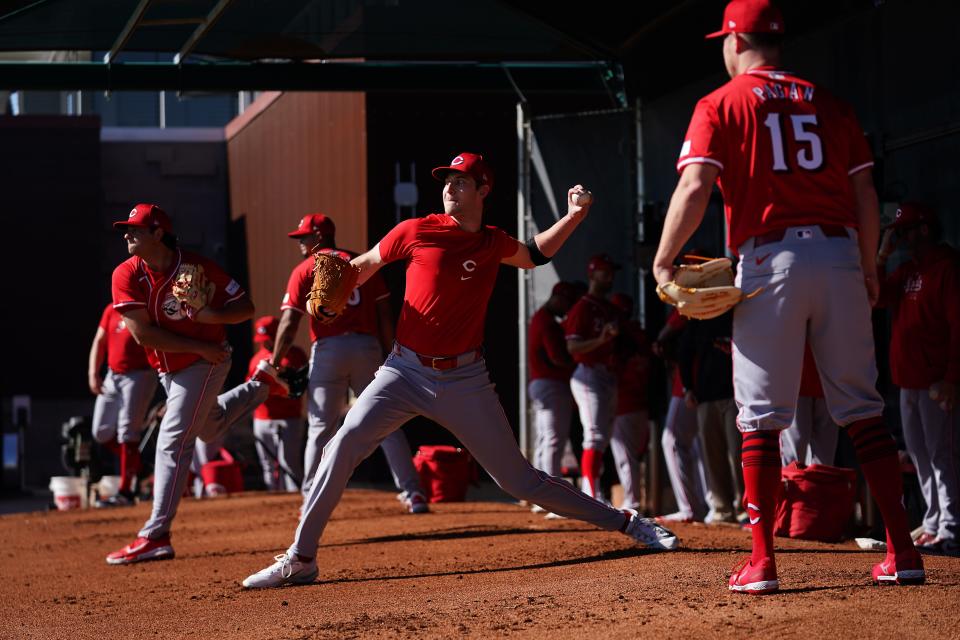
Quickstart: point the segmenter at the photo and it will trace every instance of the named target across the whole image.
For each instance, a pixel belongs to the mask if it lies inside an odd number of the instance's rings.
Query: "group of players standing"
[[[767,0],[733,0],[725,10],[722,30],[707,37],[723,37],[723,56],[731,81],[698,103],[677,163],[680,180],[669,207],[652,272],[661,285],[672,278],[674,260],[700,223],[714,184],[722,190],[729,229],[728,247],[740,257],[737,286],[764,292],[740,304],[734,313],[732,352],[747,513],[751,522],[752,552],[730,575],[729,589],[762,595],[779,589],[773,543],[773,521],[781,468],[779,433],[793,422],[805,345],[811,346],[831,416],[851,437],[860,465],[887,528],[887,556],[872,569],[877,584],[916,584],[925,581],[925,569],[908,531],[895,443],[883,422],[869,313],[879,294],[876,253],[879,242],[879,211],[871,174],[872,156],[851,108],[811,83],[779,68],[783,17]],[[505,491],[547,511],[624,533],[651,549],[676,549],[678,537],[658,523],[596,500],[600,457],[611,435],[615,374],[596,365],[609,357],[616,313],[603,299],[601,278],[612,278],[612,269],[594,267],[589,291],[570,312],[564,339],[576,364],[571,385],[588,436],[582,466],[587,494],[530,465],[521,455],[486,370],[482,349],[484,317],[500,264],[529,269],[550,261],[589,212],[591,200],[580,184],[567,191],[567,214],[524,243],[482,222],[484,201],[493,187],[493,172],[481,156],[463,153],[432,173],[443,185],[444,212],[401,222],[369,251],[350,260],[358,268],[361,299],[386,262],[406,262],[405,298],[393,344],[342,337],[344,361],[365,350],[379,358],[383,346],[391,349],[373,379],[348,380],[360,396],[319,457],[293,544],[267,567],[242,581],[247,589],[309,583],[316,579],[319,539],[356,465],[414,415],[426,415],[451,430]],[[292,286],[270,360],[260,362],[249,381],[217,398],[230,362],[222,325],[249,320],[254,310],[242,288],[213,263],[177,248],[169,220],[156,206],[141,205],[122,223],[131,257],[113,272],[113,305],[158,372],[168,397],[158,443],[153,513],[135,542],[107,557],[111,564],[172,557],[169,532],[196,437],[216,440],[239,410],[284,391],[274,366],[282,364],[304,298]],[[202,264],[215,288],[209,306],[187,314],[170,294],[171,282],[181,262]],[[324,360],[328,336],[315,332],[313,374],[339,362]]]

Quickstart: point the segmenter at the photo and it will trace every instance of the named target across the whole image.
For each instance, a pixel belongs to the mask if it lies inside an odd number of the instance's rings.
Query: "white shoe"
[[[241,585],[246,588],[267,588],[278,587],[289,584],[310,584],[318,577],[318,570],[315,558],[307,563],[292,558],[289,552],[285,553],[275,556],[275,563],[243,580]]]
[[[567,519],[567,518],[558,514],[552,512],[548,512],[544,517],[545,519],[550,520],[556,520]]]
[[[430,512],[429,504],[425,496],[421,492],[417,491],[410,492],[405,491],[397,495],[397,500],[403,504],[408,513],[415,514],[421,514]]]
[[[534,504],[533,504],[530,509],[531,513],[537,514],[539,513],[543,513],[547,510],[542,507],[538,505]]]
[[[636,512],[626,512],[630,514],[630,519],[624,533],[645,546],[655,549],[666,550],[672,550],[676,548],[679,542],[677,536],[668,529],[658,524],[652,519],[640,517]]]

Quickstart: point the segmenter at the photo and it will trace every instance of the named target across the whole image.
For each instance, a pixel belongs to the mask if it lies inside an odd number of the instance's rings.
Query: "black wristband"
[[[549,263],[551,259],[542,253],[536,243],[534,238],[530,238],[525,243],[530,255],[531,260],[533,264],[538,266]]]

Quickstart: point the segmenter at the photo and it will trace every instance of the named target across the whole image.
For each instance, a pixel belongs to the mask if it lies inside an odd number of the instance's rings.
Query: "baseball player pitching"
[[[92,429],[95,440],[116,454],[120,461],[120,485],[117,494],[96,502],[96,507],[106,507],[132,505],[134,500],[134,481],[141,468],[140,451],[139,447],[145,416],[157,388],[157,376],[148,363],[146,354],[130,333],[122,316],[109,303],[104,310],[90,350],[88,376],[90,390],[96,397],[94,408]],[[108,368],[106,377],[100,377],[105,360]]]
[[[243,580],[244,587],[257,588],[312,582],[318,574],[316,555],[321,534],[356,465],[386,437],[415,415],[425,415],[448,428],[506,492],[565,517],[582,519],[604,529],[621,531],[651,548],[670,549],[677,547],[677,536],[653,522],[610,507],[578,491],[563,480],[538,471],[523,457],[487,372],[482,351],[485,314],[501,263],[527,269],[548,262],[590,210],[590,195],[579,185],[568,190],[568,212],[554,225],[524,243],[482,221],[484,200],[493,188],[493,174],[481,155],[463,152],[448,165],[435,168],[432,175],[443,182],[444,213],[402,221],[374,247],[351,262],[360,269],[359,282],[366,282],[385,264],[402,259],[406,265],[406,288],[394,349],[347,415],[344,424],[324,450],[293,544],[269,566]]]
[[[251,380],[217,397],[230,368],[230,350],[223,325],[240,323],[252,317],[254,308],[243,288],[214,262],[178,247],[169,216],[154,204],[138,204],[126,219],[113,224],[122,231],[131,257],[116,268],[112,277],[113,307],[121,314],[130,333],[146,351],[149,362],[157,372],[167,396],[166,410],[159,428],[154,469],[154,495],[151,515],[132,543],[106,556],[108,564],[127,564],[147,560],[170,559],[174,554],[169,532],[185,487],[197,437],[214,444],[233,423],[249,413],[271,393],[285,394],[285,383],[276,378],[276,371],[263,362]]]
[[[924,583],[925,575],[922,558],[913,546],[902,501],[902,485],[896,446],[882,418],[883,402],[875,387],[877,376],[870,314],[879,292],[875,259],[879,233],[879,209],[870,169],[874,160],[852,109],[819,86],[779,67],[784,23],[780,11],[767,0],[735,0],[726,6],[721,30],[707,37],[723,37],[723,58],[731,80],[697,103],[677,164],[680,179],[669,206],[653,269],[660,286],[672,280],[674,259],[701,222],[714,182],[718,183],[724,198],[729,248],[740,256],[735,283],[745,291],[761,291],[735,308],[733,335],[734,391],[742,440],[742,462],[748,512],[752,527],[753,553],[731,573],[730,590],[761,595],[779,590],[773,543],[774,518],[781,471],[779,432],[791,425],[797,400],[805,342],[810,343],[832,418],[850,435],[861,468],[887,526],[887,556],[872,569],[873,582],[885,585]]]
[[[394,325],[387,287],[381,275],[376,275],[351,292],[345,311],[326,324],[310,316],[311,349],[308,390],[308,440],[305,453],[303,491],[305,502],[310,494],[313,478],[325,447],[337,430],[346,403],[348,389],[358,396],[372,380],[385,355],[393,347]],[[357,255],[335,247],[335,222],[321,212],[302,217],[299,226],[287,236],[297,239],[304,259],[291,273],[281,307],[281,317],[271,361],[275,366],[286,356],[306,309],[307,297],[313,282],[314,252],[332,254],[349,261]],[[402,503],[408,512],[417,514],[429,512],[429,505],[421,489],[419,476],[413,464],[410,446],[402,431],[394,431],[381,444]]]
[[[275,395],[270,397],[253,411],[253,430],[265,485],[268,490],[296,492],[300,490],[300,484],[303,477],[303,439],[304,433],[303,398],[286,398]],[[279,322],[275,316],[264,316],[255,321],[253,341],[261,347],[249,362],[249,376],[255,376],[261,361],[271,359]],[[307,365],[308,359],[303,350],[296,346],[291,346],[279,363],[279,369],[298,369]]]

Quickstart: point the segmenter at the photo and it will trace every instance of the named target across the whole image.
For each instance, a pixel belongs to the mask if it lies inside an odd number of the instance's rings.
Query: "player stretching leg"
[[[735,308],[733,337],[734,386],[739,428],[743,432],[742,465],[753,540],[752,556],[735,569],[728,583],[731,590],[761,595],[779,589],[773,546],[774,515],[781,471],[779,432],[791,425],[796,405],[805,344],[809,342],[819,370],[828,407],[835,422],[848,430],[863,472],[887,526],[887,557],[873,568],[872,577],[877,584],[923,583],[925,576],[922,559],[913,546],[902,501],[901,477],[895,443],[882,419],[883,402],[875,387],[877,377],[870,314],[879,292],[875,256],[879,233],[879,208],[871,174],[872,156],[852,109],[811,82],[779,69],[783,23],[781,13],[766,0],[735,0],[726,6],[722,30],[707,37],[724,36],[723,56],[731,81],[701,100],[696,106],[677,166],[681,178],[670,203],[653,271],[660,284],[671,280],[673,260],[701,222],[714,182],[718,182],[724,198],[730,249],[740,255],[736,285],[743,289],[763,291]]]
[[[360,283],[370,278],[383,264],[404,259],[407,277],[403,307],[398,325],[395,348],[348,413],[344,424],[326,447],[292,546],[267,568],[243,580],[244,587],[256,588],[313,582],[318,573],[316,555],[321,534],[354,469],[387,436],[415,415],[424,415],[449,428],[505,491],[564,517],[581,519],[607,530],[618,530],[655,549],[673,549],[678,539],[671,532],[646,519],[611,508],[578,491],[563,480],[538,471],[522,456],[487,372],[481,349],[486,309],[501,263],[528,269],[544,263],[557,252],[589,210],[586,192],[579,186],[568,190],[568,213],[547,230],[523,244],[498,228],[482,225],[483,204],[492,187],[492,174],[481,156],[463,152],[447,166],[435,169],[433,175],[444,182],[443,199],[445,213],[407,220],[394,227],[374,248],[352,261],[361,269]]]

